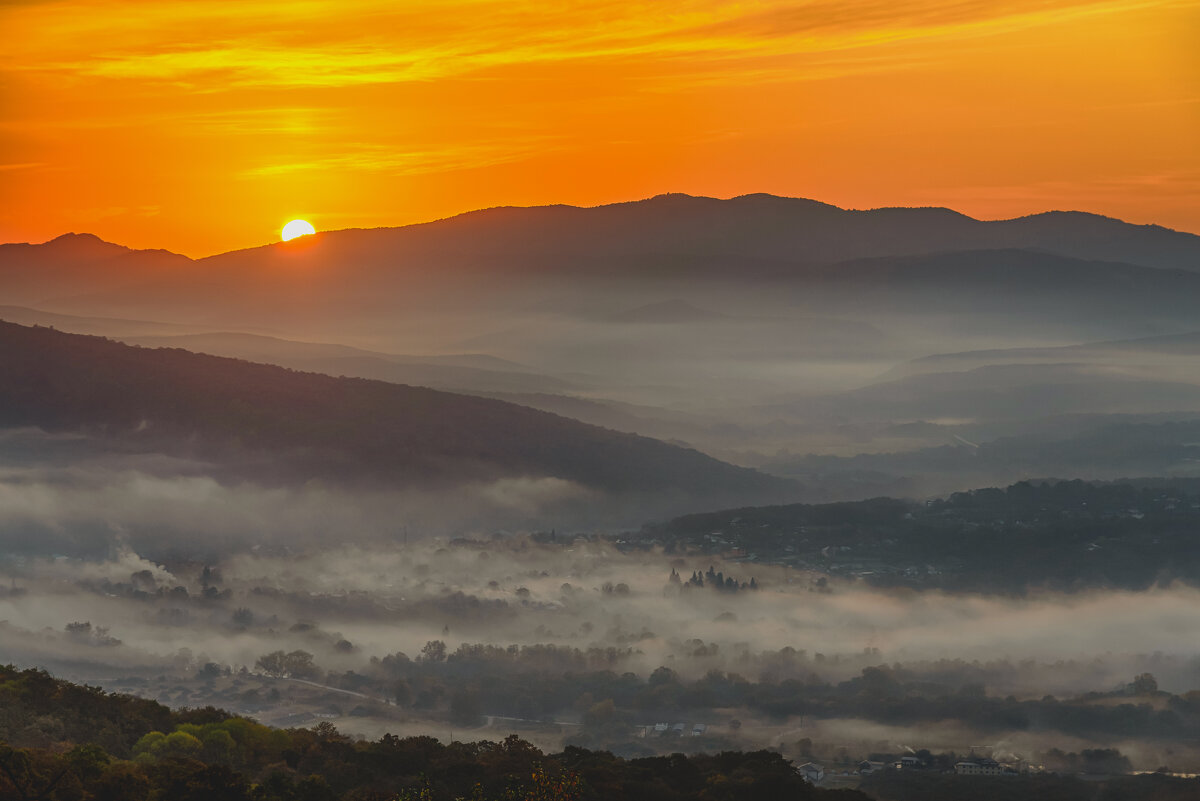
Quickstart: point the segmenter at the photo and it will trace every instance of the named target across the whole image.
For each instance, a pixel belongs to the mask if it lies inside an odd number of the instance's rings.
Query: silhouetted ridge
[[[49,240],[48,244],[87,243],[103,244],[107,245],[111,244],[100,238],[99,236],[89,232],[78,233],[76,232],[69,232]]]
[[[1147,266],[1200,270],[1200,237],[1155,226],[1139,226],[1084,212],[1051,212],[1008,220],[982,221],[945,207],[889,207],[854,211],[809,199],[749,194],[726,200],[672,193],[641,200],[591,207],[560,205],[482,209],[420,225],[373,230],[374,245],[492,256],[521,253],[534,258],[551,254],[584,263],[613,256],[652,255],[725,256],[783,261],[799,264],[827,264],[855,258],[919,255],[949,251],[995,249],[1043,250],[1074,258],[1117,260]],[[364,232],[329,232],[330,244],[340,244]]]
[[[59,236],[39,245],[24,243],[13,243],[16,247],[41,248],[61,256],[70,256],[97,259],[104,259],[129,254],[152,254],[165,255],[179,259],[188,259],[186,257],[161,248],[137,249],[107,241],[92,233],[77,233],[71,232]]]
[[[0,296],[6,304],[44,308],[61,313],[133,318],[170,316],[175,321],[253,320],[253,326],[284,328],[351,310],[357,318],[393,313],[406,304],[421,309],[475,306],[535,293],[547,302],[570,306],[576,297],[594,297],[598,282],[607,291],[638,291],[651,279],[659,297],[684,293],[670,283],[745,290],[763,282],[775,293],[783,280],[801,289],[832,265],[864,259],[896,259],[1000,251],[1013,253],[1014,270],[1035,279],[1046,254],[1086,262],[1119,262],[1135,267],[1200,272],[1200,236],[1122,222],[1084,213],[1055,213],[1002,221],[980,221],[942,207],[847,210],[811,200],[756,194],[725,200],[676,194],[589,208],[566,206],[493,208],[406,227],[329,231],[295,243],[279,243],[195,260],[155,251],[128,251],[77,236],[43,245],[0,245]],[[1116,272],[1082,276],[1098,288]],[[58,252],[85,244],[92,255]],[[1146,274],[1137,283],[1154,283],[1163,277]],[[1115,296],[1128,284],[1123,280],[1112,287]],[[936,306],[939,293],[927,296]]]

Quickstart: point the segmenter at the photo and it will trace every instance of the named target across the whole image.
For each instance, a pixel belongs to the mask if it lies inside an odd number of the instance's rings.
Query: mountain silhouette
[[[185,256],[162,250],[136,250],[104,241],[92,234],[68,233],[41,244],[12,243],[0,245],[0,296],[7,305],[36,305],[40,302],[60,296],[112,291],[124,288],[130,291],[147,282],[162,280],[166,276],[181,275],[191,269],[193,261]]]
[[[586,280],[591,293],[597,284],[731,282],[747,286],[759,281],[812,280],[811,270],[862,259],[915,257],[964,251],[1010,251],[1143,267],[1200,272],[1200,236],[1078,212],[1053,212],[1003,221],[980,221],[944,208],[895,208],[848,210],[810,200],[752,194],[728,200],[665,194],[646,200],[588,208],[565,206],[486,209],[428,223],[391,228],[341,230],[195,260],[162,251],[134,251],[74,233],[41,245],[0,245],[0,295],[6,303],[71,313],[148,316],[165,307],[193,321],[227,321],[238,303],[262,313],[335,316],[407,308],[478,306],[482,295],[494,303],[527,292],[530,279],[546,292],[567,291],[569,282]]]

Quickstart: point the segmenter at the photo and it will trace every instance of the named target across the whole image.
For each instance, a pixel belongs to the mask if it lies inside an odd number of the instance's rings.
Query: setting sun
[[[261,244],[264,222],[302,198],[320,198],[322,218],[344,227],[381,227],[428,221],[492,205],[595,205],[676,192],[722,197],[759,192],[805,197],[853,208],[944,205],[979,218],[1015,217],[1050,209],[1075,209],[1200,232],[1200,108],[1194,31],[1200,30],[1200,0],[1058,0],[843,2],[695,0],[666,6],[603,2],[556,4],[551,14],[535,3],[480,0],[471,4],[361,0],[237,4],[222,0],[136,5],[108,0],[63,0],[53,3],[0,3],[0,27],[7,35],[0,62],[4,126],[0,133],[0,241],[45,241],[65,231],[89,231],[115,243],[202,256]]]
[[[289,222],[284,225],[281,234],[283,241],[288,241],[301,236],[310,235],[316,232],[314,227],[306,221],[297,219]]]

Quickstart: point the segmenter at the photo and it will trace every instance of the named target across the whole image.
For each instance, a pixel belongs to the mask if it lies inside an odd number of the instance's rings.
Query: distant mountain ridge
[[[1188,359],[1200,355],[1200,330],[1186,333],[1053,346],[1025,347],[951,352],[931,354],[896,366],[881,376],[881,380],[907,377],[950,370],[969,370],[981,367],[1008,364],[1045,364],[1052,363],[1113,364],[1118,359],[1132,360],[1135,365],[1145,366],[1149,363]]]
[[[105,241],[92,234],[68,233],[41,244],[16,243],[0,244],[0,302],[11,305],[31,305],[31,299],[45,299],[60,295],[72,295],[135,286],[143,282],[158,280],[164,275],[189,270],[193,262],[189,257],[163,250],[136,250]]]
[[[41,245],[0,245],[0,315],[150,345],[172,345],[291,368],[480,394],[701,448],[742,465],[774,465],[772,454],[899,452],[942,445],[954,433],[983,444],[999,433],[1037,432],[1045,415],[1192,414],[1200,405],[1189,332],[1200,331],[1200,236],[1078,212],[1051,212],[1008,220],[981,221],[942,207],[848,210],[811,200],[756,194],[725,200],[676,194],[590,208],[559,206],[490,208],[404,228],[344,229],[196,260],[163,251],[137,251],[74,233]],[[366,419],[391,419],[426,395],[404,386],[392,402],[343,382],[277,394],[286,382],[255,373],[246,386],[263,386],[262,397],[246,398],[229,383],[229,363],[188,362],[248,405],[219,426],[197,404],[217,402],[193,377],[179,379],[196,397],[157,399],[169,409],[192,409],[173,430],[172,448],[198,415],[222,443],[254,433],[252,448],[309,453],[295,464],[316,474],[339,462],[349,476],[372,459],[399,482],[418,476],[558,476],[594,487],[683,486],[700,495],[725,483],[707,468],[643,451],[581,430],[448,400],[450,419],[505,419],[495,426],[431,423],[442,438],[395,423],[391,450],[370,441]],[[298,414],[309,434],[326,431],[341,414],[324,395],[364,405],[338,438],[293,441],[258,405],[269,397]],[[139,394],[114,390],[106,408],[126,411]],[[463,362],[398,354],[476,354]],[[62,363],[65,376],[96,374],[90,366]],[[542,432],[527,441],[511,434],[525,425]],[[122,438],[141,421],[122,418]],[[164,430],[154,422],[138,442]],[[320,415],[303,397],[320,397]],[[1140,338],[1142,345],[1102,344]]]
[[[481,209],[426,223],[369,229],[345,229],[320,232],[305,244],[310,252],[328,247],[347,248],[347,255],[369,256],[383,249],[391,256],[440,253],[450,259],[474,254],[577,255],[588,253],[601,257],[633,254],[728,255],[794,263],[825,264],[876,256],[920,255],[955,250],[1023,249],[1044,251],[1074,258],[1127,262],[1146,266],[1200,271],[1200,236],[1155,225],[1137,225],[1082,211],[1051,211],[1005,220],[983,221],[942,207],[888,207],[864,210],[847,209],[807,199],[752,193],[727,200],[669,193],[642,200],[589,207],[562,205]],[[65,234],[44,244],[0,244],[0,276],[5,276],[15,262],[34,255],[61,257],[92,265],[118,258],[169,261],[179,266],[189,261],[204,262],[208,271],[250,257],[297,252],[299,240],[222,253],[195,260],[163,250],[134,250],[102,241],[91,234]]]
[[[1080,258],[1104,258],[1161,267],[1182,267],[1181,260],[1200,270],[1200,236],[1153,225],[1136,225],[1100,215],[1075,211],[1051,211],[1005,220],[983,221],[943,207],[887,207],[864,210],[847,209],[808,199],[754,193],[725,200],[681,194],[666,194],[643,200],[589,207],[563,205],[482,209],[436,221],[397,228],[361,229],[379,233],[401,231],[419,240],[453,228],[464,234],[458,245],[469,250],[475,241],[485,241],[496,253],[509,250],[551,252],[573,250],[581,241],[601,252],[721,253],[821,263],[879,255],[915,255],[946,250],[1007,248],[1040,249]]]
[[[241,359],[258,363],[275,364],[292,369],[333,375],[373,379],[454,391],[509,392],[561,392],[573,387],[569,382],[536,373],[513,363],[487,355],[413,356],[382,353],[336,344],[306,343],[265,336],[231,332],[225,333],[155,336],[119,337],[130,344],[152,347],[180,348],[194,352]]]
[[[519,254],[544,258],[590,254],[599,264],[612,257],[636,254],[734,256],[791,263],[824,264],[876,256],[920,255],[955,250],[1021,249],[1040,250],[1074,258],[1122,261],[1145,266],[1200,271],[1200,236],[1151,225],[1138,225],[1084,212],[1049,212],[1006,220],[982,221],[942,207],[849,210],[812,200],[754,193],[726,200],[671,193],[644,200],[590,207],[567,206],[503,207],[473,211],[440,220],[396,228],[350,229],[320,233],[317,238],[335,246],[359,237],[372,248],[388,246],[413,255],[436,251],[450,258],[486,253],[495,256]],[[264,248],[214,255],[205,260],[215,265]]]
[[[741,294],[848,282],[853,274],[879,270],[870,260],[890,260],[891,281],[924,269],[926,282],[936,279],[983,288],[967,280],[971,271],[1020,288],[1021,277],[1063,285],[1087,281],[1093,294],[1109,289],[1114,297],[1132,286],[1157,297],[1177,295],[1174,285],[1200,273],[1200,236],[1077,212],[1053,212],[1010,220],[980,221],[941,207],[847,210],[810,200],[754,194],[726,200],[682,195],[666,195],[639,201],[586,208],[563,206],[489,208],[432,222],[393,228],[339,230],[194,260],[164,251],[134,251],[84,235],[67,235],[41,245],[0,245],[0,304],[38,307],[60,313],[148,319],[164,317],[213,330],[294,328],[300,323],[327,323],[321,331],[345,330],[346,320],[387,319],[399,311],[524,309],[535,300],[570,310],[605,292],[656,289],[649,302],[674,298],[702,310],[713,305],[693,292],[706,287],[735,287]],[[1006,253],[1011,264],[1029,262],[1019,276],[1011,266],[986,267],[967,254]],[[953,270],[928,271],[938,259],[958,264]],[[678,319],[683,307],[663,306],[657,312]]]

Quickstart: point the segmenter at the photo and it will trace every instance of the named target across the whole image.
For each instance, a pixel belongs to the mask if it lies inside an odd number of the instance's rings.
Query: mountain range
[[[237,287],[243,292],[276,291],[294,300],[304,299],[295,286],[326,286],[354,296],[357,282],[370,281],[419,291],[467,276],[488,284],[534,274],[551,281],[567,276],[606,280],[769,280],[804,277],[804,268],[874,258],[909,257],[965,251],[1026,250],[1085,261],[1100,261],[1171,270],[1200,271],[1200,237],[1155,226],[1141,226],[1080,212],[1053,212],[1003,221],[980,221],[944,208],[893,208],[853,211],[809,200],[753,194],[727,200],[667,194],[646,200],[591,208],[563,206],[487,209],[433,222],[396,228],[341,230],[195,260],[162,250],[131,250],[85,234],[68,234],[40,245],[0,244],[0,291],[8,303],[74,311],[116,293],[152,294],[186,288],[199,293]],[[913,265],[900,262],[888,271],[904,275]],[[844,269],[819,271],[815,277],[828,279]],[[859,275],[865,266],[844,268]],[[403,296],[388,299],[404,306]]]
[[[136,251],[84,234],[69,234],[40,245],[0,246],[0,319],[104,336],[150,348],[179,348],[315,373],[447,390],[530,407],[704,451],[724,461],[823,482],[828,459],[866,459],[829,469],[847,476],[869,462],[884,482],[908,480],[922,471],[929,452],[1008,436],[1031,446],[1060,419],[1093,420],[1072,436],[1130,415],[1189,421],[1200,409],[1200,382],[1192,364],[1200,314],[1200,236],[1078,212],[1051,212],[1003,221],[980,221],[943,208],[848,210],[809,200],[754,194],[727,200],[668,195],[599,207],[495,208],[402,228],[347,229],[195,260],[164,251]],[[686,484],[670,469],[621,478],[613,466],[590,476],[573,461],[539,462],[508,440],[486,459],[445,474],[507,475],[525,472],[566,477],[609,489]],[[1086,471],[1088,465],[1040,458],[992,460],[998,482],[1025,477],[1035,464]],[[954,489],[958,468],[940,469],[936,493]],[[868,491],[851,481],[829,491],[834,498]],[[1168,447],[1156,465],[1173,470],[1184,462]],[[474,400],[450,398],[460,420]],[[722,481],[705,479],[687,490],[705,492]],[[439,473],[428,463],[405,474]],[[472,436],[500,443],[479,427]]]

